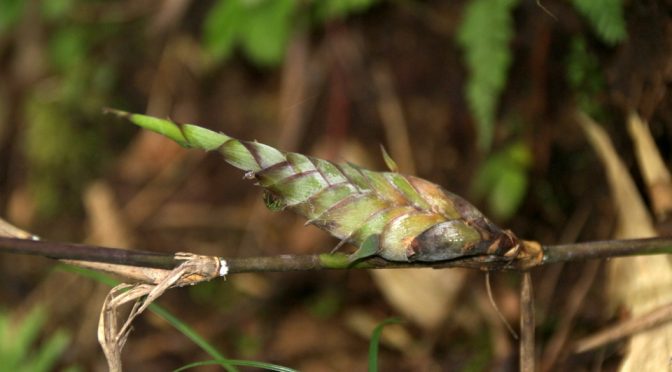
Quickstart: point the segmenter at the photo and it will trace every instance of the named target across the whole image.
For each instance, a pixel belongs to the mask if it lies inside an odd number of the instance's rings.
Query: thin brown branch
[[[454,260],[430,262],[393,262],[377,257],[366,258],[353,263],[348,262],[347,254],[284,255],[242,258],[222,258],[227,264],[229,273],[258,272],[298,271],[332,269],[434,268],[464,267],[490,271],[500,271],[504,270],[517,271],[552,263],[624,256],[672,253],[672,238],[653,238],[649,239],[603,241],[560,245],[538,246],[528,241],[517,257],[479,256],[465,256]],[[48,258],[98,262],[135,266],[169,269],[176,267],[181,261],[175,259],[173,254],[133,250],[127,250],[89,245],[0,237],[0,253],[26,254],[43,256]]]
[[[99,262],[156,268],[171,269],[177,266],[181,262],[174,259],[173,255],[144,251],[120,249],[81,244],[63,243],[24,239],[0,237],[0,252],[18,254],[35,255],[55,259],[73,260]]]
[[[672,254],[672,237],[657,237],[655,238],[615,240],[598,241],[557,245],[551,245],[543,246],[543,257],[541,265],[561,262],[565,262],[592,259],[602,259],[616,257],[645,255],[668,254]]]
[[[523,279],[521,287],[521,304],[520,325],[521,329],[520,350],[520,372],[535,372],[535,316],[531,273],[527,270],[523,275]]]
[[[622,340],[635,334],[655,328],[661,325],[672,321],[672,304],[668,304],[659,308],[653,310],[636,318],[630,319],[613,326],[605,329],[593,335],[586,337],[575,342],[573,349],[574,353],[582,353],[588,351]]]

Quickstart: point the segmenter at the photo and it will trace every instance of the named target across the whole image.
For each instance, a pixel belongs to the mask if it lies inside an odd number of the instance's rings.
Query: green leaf
[[[254,63],[261,66],[274,66],[281,62],[291,33],[293,29],[293,17],[298,0],[257,0],[253,1],[235,0],[221,0],[216,3],[205,20],[204,33],[204,46],[218,60],[223,60],[229,57],[236,46],[240,46],[245,55]]]
[[[8,314],[4,309],[0,309],[0,360],[3,364],[1,365],[10,365],[9,358],[11,354],[9,347],[12,343],[11,336],[9,332],[9,324],[11,323],[10,318]]]
[[[307,301],[306,306],[311,315],[323,320],[329,319],[336,315],[342,306],[343,298],[340,292],[334,289],[327,288],[327,289],[321,291]]]
[[[238,36],[246,14],[242,0],[219,0],[213,7],[208,14],[204,23],[203,39],[205,49],[213,55],[218,60],[223,60],[230,56],[236,44]]]
[[[23,13],[25,0],[0,0],[0,34],[1,34],[7,31],[17,23]]]
[[[375,4],[379,0],[321,0],[314,3],[316,17],[318,21],[325,22],[333,19],[342,18],[355,13],[360,13],[365,11]]]
[[[182,321],[167,310],[156,304],[151,304],[148,309],[165,320],[208,354],[214,358],[219,359],[225,365],[229,365],[229,364],[223,355],[211,344],[192,328],[187,324]],[[230,370],[236,370],[234,368]]]
[[[42,333],[46,319],[46,313],[40,306],[36,306],[19,322],[12,321],[11,317],[4,311],[0,311],[0,369],[11,371],[17,370],[24,371],[46,372],[51,371],[70,341],[68,334],[60,330],[51,335],[47,335],[45,341],[41,344],[37,344],[37,340],[43,335]]]
[[[249,8],[244,27],[240,34],[241,43],[243,50],[248,57],[255,63],[262,66],[273,66],[278,64],[282,61],[290,35],[292,31],[292,23],[294,11],[296,6],[296,0],[259,0],[257,5]]]
[[[29,365],[30,366],[25,369],[36,372],[41,371],[47,372],[53,370],[54,366],[69,344],[70,338],[68,334],[64,331],[58,331],[50,336],[48,340],[38,349],[36,355],[31,358]]]
[[[458,31],[457,40],[465,51],[466,62],[469,73],[466,89],[467,98],[472,112],[476,120],[479,146],[483,151],[490,147],[493,137],[495,116],[499,97],[506,83],[508,70],[513,58],[509,46],[510,41],[514,33],[512,13],[518,0],[472,0],[467,5],[464,11],[464,17]]]
[[[368,364],[368,371],[373,372],[378,371],[378,355],[380,339],[382,335],[383,328],[388,325],[393,324],[398,324],[403,322],[398,318],[388,318],[376,326],[372,334],[370,343],[369,347]]]
[[[348,268],[352,264],[349,259],[348,255],[340,253],[325,253],[319,255],[320,266],[325,268],[340,269]]]
[[[75,0],[50,0],[48,1],[44,1],[40,3],[43,16],[47,19],[53,21],[58,21],[63,19],[63,17],[67,17],[72,10],[75,4]]]
[[[571,40],[566,62],[567,80],[574,93],[578,106],[592,117],[599,118],[604,118],[604,110],[598,97],[604,90],[606,85],[604,74],[597,58],[593,52],[589,50],[583,37],[576,37]]]
[[[29,312],[29,313],[21,322],[13,338],[13,347],[17,361],[23,361],[27,356],[31,349],[31,345],[37,340],[44,325],[46,319],[46,315],[43,308],[36,307]]]
[[[493,155],[482,165],[475,179],[474,190],[477,197],[486,197],[489,209],[493,215],[502,220],[508,219],[514,215],[523,201],[527,191],[528,181],[527,171],[532,161],[530,151],[522,142],[518,142]]]
[[[53,34],[49,43],[49,55],[54,66],[61,71],[65,72],[80,67],[79,65],[85,60],[89,46],[89,41],[87,32],[83,27],[68,27],[60,28]]]
[[[371,235],[363,241],[361,245],[354,253],[349,256],[349,261],[353,262],[360,259],[372,256],[378,253],[380,241],[379,238],[381,237],[377,234]]]
[[[623,0],[572,0],[573,4],[580,13],[590,22],[591,26],[598,36],[606,43],[610,45],[614,45],[625,40],[627,36],[626,24],[625,24]]]
[[[528,181],[525,171],[519,167],[510,167],[502,171],[499,180],[493,186],[489,199],[489,203],[492,213],[502,219],[507,219],[513,216],[518,209],[526,193]]]
[[[100,170],[105,154],[104,137],[100,135],[101,126],[83,122],[82,118],[74,113],[78,112],[58,103],[61,91],[40,91],[30,98],[26,107],[27,128],[24,138],[24,149],[29,171],[29,182],[31,193],[35,196],[38,212],[42,215],[51,215],[75,208],[81,204],[81,192],[86,182]]]

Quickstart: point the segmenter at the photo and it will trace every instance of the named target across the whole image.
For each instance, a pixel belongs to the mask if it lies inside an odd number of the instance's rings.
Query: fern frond
[[[626,39],[627,34],[622,0],[573,0],[572,3],[581,14],[585,16],[598,36],[607,44],[614,45]]]
[[[512,54],[509,44],[514,32],[512,12],[518,0],[472,0],[466,5],[464,17],[458,31],[458,42],[465,51],[466,61],[469,74],[466,90],[468,102],[477,124],[479,145],[481,149],[488,149],[492,141],[494,130],[495,114],[499,97],[506,83],[508,69],[512,60]]]
[[[219,151],[228,163],[246,172],[246,178],[252,178],[270,194],[273,206],[280,205],[306,218],[309,223],[329,232],[343,243],[351,243],[359,248],[351,257],[352,260],[376,254],[391,261],[435,261],[467,256],[489,254],[503,254],[516,250],[520,242],[511,232],[502,230],[493,224],[465,200],[426,180],[393,172],[376,172],[364,169],[352,164],[338,164],[301,154],[281,151],[257,142],[240,141],[223,134],[190,124],[180,124],[143,115],[109,110],[140,126],[164,135],[184,146]]]

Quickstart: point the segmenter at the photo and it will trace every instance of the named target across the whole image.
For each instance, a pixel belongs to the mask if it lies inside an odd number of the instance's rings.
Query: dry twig
[[[569,244],[542,246],[535,242],[526,241],[525,246],[516,257],[501,257],[493,255],[465,256],[452,260],[425,262],[416,261],[406,262],[390,261],[375,256],[362,259],[353,263],[349,261],[348,255],[339,253],[334,254],[285,255],[238,258],[220,258],[228,265],[228,273],[298,271],[336,269],[440,268],[459,267],[474,268],[487,271],[519,271],[553,263],[628,256],[636,256],[660,254],[672,254],[672,238],[667,237],[640,239],[599,241]],[[181,263],[173,254],[112,248],[81,244],[51,242],[40,240],[32,240],[0,237],[0,253],[7,253],[37,255],[50,258],[109,263],[132,266],[172,269]]]
[[[604,329],[593,335],[586,337],[575,342],[573,349],[574,353],[583,353],[624,339],[631,336],[657,327],[668,322],[672,321],[672,304],[667,305],[653,310],[639,317],[629,319],[611,327]]]
[[[521,289],[521,306],[520,325],[521,329],[520,352],[520,372],[535,372],[535,319],[533,295],[531,273],[528,271],[523,274],[523,279]]]

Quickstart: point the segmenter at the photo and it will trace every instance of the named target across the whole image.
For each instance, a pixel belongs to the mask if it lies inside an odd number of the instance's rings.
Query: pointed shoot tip
[[[384,146],[381,144],[380,146],[383,158],[389,170],[393,172],[399,172],[399,168],[397,164],[392,158],[386,150]]]
[[[135,114],[116,109],[108,108],[104,108],[103,112],[112,114],[129,121],[143,128],[160,134],[173,140],[182,146],[186,147],[190,147],[190,143],[185,137],[179,125],[171,121],[140,114]]]

